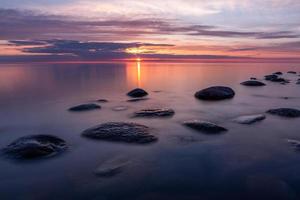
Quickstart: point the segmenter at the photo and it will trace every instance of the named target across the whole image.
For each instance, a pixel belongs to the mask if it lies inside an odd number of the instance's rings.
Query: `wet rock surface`
[[[150,132],[149,127],[139,124],[135,123],[117,122],[107,122],[109,123],[104,123],[88,129],[82,132],[82,135],[89,138],[110,141],[122,142],[131,143],[150,143],[154,142],[158,140],[155,136],[150,134]]]
[[[143,97],[148,95],[148,93],[144,90],[140,88],[135,88],[137,89],[134,89],[127,93],[128,96],[136,98],[137,97]]]
[[[55,136],[47,135],[30,135],[32,136],[28,136],[22,137],[16,140],[7,146],[6,148],[2,149],[3,153],[8,156],[17,159],[31,159],[38,158],[51,157],[56,155],[67,149],[67,146],[65,141]]]
[[[262,82],[254,80],[250,80],[248,81],[247,81],[240,83],[241,85],[250,86],[265,86],[266,84]]]
[[[256,122],[264,120],[266,117],[266,116],[262,114],[259,114],[255,115],[249,115],[241,116],[233,120],[235,122],[242,124],[252,124]]]
[[[195,130],[205,133],[210,134],[216,134],[221,133],[227,131],[227,129],[223,127],[210,122],[198,120],[188,120],[190,121],[185,121],[184,120],[183,125]]]
[[[155,108],[151,109],[143,109],[139,111],[137,111],[134,113],[134,117],[170,117],[174,115],[175,113],[176,112],[172,109],[168,108]]]
[[[275,109],[271,109],[266,112],[273,115],[277,115],[282,117],[293,118],[300,117],[300,110],[292,108],[279,108]]]
[[[220,100],[229,99],[234,97],[235,93],[231,88],[223,86],[213,86],[199,91],[195,93],[195,97],[201,100]]]
[[[96,104],[90,103],[92,104],[83,104],[72,107],[67,110],[75,112],[78,111],[86,111],[98,109],[101,109],[101,106]]]

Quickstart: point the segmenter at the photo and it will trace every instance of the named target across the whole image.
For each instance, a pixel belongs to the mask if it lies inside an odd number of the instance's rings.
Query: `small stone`
[[[229,99],[234,97],[235,93],[231,88],[222,86],[213,86],[215,87],[210,87],[199,91],[195,93],[195,97],[201,100],[220,100]]]
[[[266,112],[273,115],[277,115],[283,117],[293,118],[300,117],[300,110],[291,108],[280,108],[276,109],[271,109]]]
[[[251,81],[246,81],[241,83],[241,85],[250,86],[265,86],[266,84],[262,82],[253,80],[249,80]]]
[[[289,71],[286,73],[293,74],[297,74],[297,72],[293,71]]]
[[[109,101],[106,99],[98,99],[97,102],[103,103],[107,103]]]
[[[257,80],[257,78],[253,77],[251,77],[250,80]]]
[[[266,116],[262,114],[259,114],[255,115],[251,115],[241,116],[233,120],[236,122],[242,124],[252,124],[256,122],[264,120],[266,117]]]
[[[96,104],[90,103],[92,104],[83,104],[69,108],[69,111],[87,111],[97,109],[101,109],[101,106]]]
[[[147,126],[135,123],[117,122],[107,122],[109,123],[104,123],[88,129],[82,132],[82,135],[89,138],[94,139],[102,140],[119,142],[134,143],[140,143],[138,144],[146,143],[150,143],[154,142],[158,140],[155,136],[150,134],[150,130]]]
[[[13,158],[18,159],[31,159],[38,158],[51,157],[67,149],[67,146],[65,141],[57,137],[49,135],[33,135],[29,136],[25,136],[18,139],[13,142],[6,147],[7,148],[2,149],[3,153]]]
[[[284,73],[280,72],[276,72],[272,74],[278,75],[282,75]]]
[[[195,130],[205,133],[211,134],[215,134],[227,131],[227,129],[223,127],[222,127],[210,122],[197,120],[189,120],[191,121],[187,121],[183,122],[183,126],[184,125]]]
[[[162,108],[155,108],[153,109],[145,109],[135,112],[134,115],[136,117],[169,117],[174,115],[175,113],[176,112],[172,109],[166,108],[160,109]]]
[[[127,93],[127,95],[131,97],[136,97],[134,98],[139,97],[143,97],[149,94],[144,90],[140,88],[137,88]]]

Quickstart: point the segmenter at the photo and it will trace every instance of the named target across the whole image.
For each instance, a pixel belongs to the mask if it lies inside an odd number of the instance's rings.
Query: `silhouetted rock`
[[[67,148],[65,141],[57,137],[49,135],[33,135],[29,136],[21,137],[10,144],[5,148],[3,150],[4,153],[9,156],[16,159],[30,159],[46,157],[50,157],[55,155],[63,151]]]
[[[97,102],[104,103],[108,102],[108,100],[106,99],[98,99]]]
[[[265,80],[271,81],[274,82],[279,82],[288,83],[288,80],[284,79],[285,78],[277,77],[279,76],[272,74],[274,75],[267,75],[265,76]]]
[[[271,109],[267,111],[267,113],[280,116],[284,117],[293,118],[300,117],[300,110],[291,108],[280,108],[276,109]]]
[[[266,84],[262,82],[253,80],[249,80],[251,81],[246,81],[241,83],[241,85],[250,86],[265,86]]]
[[[257,78],[253,77],[251,77],[250,80],[257,80]]]
[[[227,131],[227,129],[223,127],[222,127],[210,122],[197,120],[189,120],[191,121],[187,121],[183,122],[183,126],[184,125],[195,130],[206,133],[213,134],[221,133],[222,132]]]
[[[91,103],[89,104],[83,104],[69,108],[69,111],[85,111],[97,109],[101,109],[101,106],[96,104]]]
[[[272,74],[278,75],[282,75],[284,73],[280,72],[276,72]]]
[[[289,71],[286,73],[293,74],[297,74],[297,72],[293,71]]]
[[[220,100],[229,99],[234,97],[235,93],[231,88],[222,86],[213,86],[215,87],[210,87],[199,91],[195,93],[195,97],[202,100]]]
[[[149,94],[144,90],[140,88],[137,88],[127,93],[128,96],[133,97],[143,97]]]
[[[175,113],[176,112],[172,109],[166,108],[160,109],[162,108],[155,108],[153,109],[145,109],[135,112],[134,115],[136,117],[169,117],[174,115]]]
[[[140,124],[135,123],[115,122],[107,122],[109,123],[104,123],[88,129],[83,132],[82,135],[89,138],[102,140],[113,141],[131,143],[149,143],[157,141],[156,137],[150,134],[149,129],[148,127]]]
[[[252,124],[259,121],[263,120],[267,117],[266,116],[262,114],[259,114],[255,115],[249,115],[241,116],[233,120],[236,122],[242,124]]]
[[[130,99],[126,101],[128,102],[134,102],[147,100],[150,98],[133,98],[135,99]]]

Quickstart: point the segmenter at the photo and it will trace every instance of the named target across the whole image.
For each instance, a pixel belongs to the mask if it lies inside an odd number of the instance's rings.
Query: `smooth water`
[[[290,84],[284,85],[268,82],[266,87],[248,87],[238,84],[252,77],[261,78],[265,75],[278,71],[285,72],[291,70],[300,72],[300,64],[223,64],[159,63],[123,63],[73,64],[34,64],[0,65],[0,148],[4,147],[14,140],[22,136],[36,134],[49,134],[58,136],[66,140],[69,146],[68,151],[54,158],[23,162],[16,162],[0,156],[0,199],[56,199],[129,200],[178,199],[182,200],[249,199],[300,199],[300,152],[295,151],[286,139],[300,139],[299,119],[287,119],[268,115],[266,120],[250,125],[240,125],[231,120],[242,115],[263,113],[270,108],[287,107],[300,108],[300,85],[295,85],[298,75],[284,73],[284,77],[291,80]],[[111,121],[137,122],[151,127],[152,133],[159,138],[158,142],[148,145],[139,145],[90,140],[80,136],[82,131],[95,125]],[[212,85],[223,85],[232,87],[237,95],[231,100],[212,102],[204,102],[193,98],[196,91]],[[200,119],[217,123],[229,129],[227,133],[219,135],[206,135],[181,126],[182,121],[192,119]],[[109,177],[97,177],[94,172],[101,164],[120,157],[128,159],[128,163],[119,174]],[[132,118],[132,113],[138,109],[155,107],[172,108],[177,112],[172,118]],[[89,103],[102,98],[109,100],[109,103],[100,103],[102,110],[74,113],[66,111],[69,107],[83,103]],[[139,86],[149,92],[149,100],[137,102],[128,102],[127,91]],[[120,111],[113,110],[119,106],[127,106],[128,110]]]

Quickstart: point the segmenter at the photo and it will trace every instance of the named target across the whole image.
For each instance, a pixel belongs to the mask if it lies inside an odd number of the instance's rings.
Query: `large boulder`
[[[87,111],[97,109],[101,109],[101,106],[93,103],[89,103],[91,104],[83,104],[79,105],[69,108],[69,111],[75,111],[73,112],[83,111]]]
[[[249,115],[241,116],[233,120],[236,122],[242,124],[252,124],[256,122],[264,120],[266,117],[266,116],[262,114],[259,114],[255,115]]]
[[[4,154],[16,159],[32,159],[37,158],[50,157],[55,155],[65,150],[66,150],[67,146],[65,141],[57,137],[49,135],[30,135],[32,136],[28,136],[22,137],[16,140],[3,149]]]
[[[156,108],[152,109],[143,109],[139,111],[136,111],[134,114],[135,117],[170,117],[174,115],[175,113],[176,112],[172,109],[168,108]]]
[[[293,118],[300,117],[300,110],[292,108],[279,108],[275,109],[271,109],[266,112],[273,115],[277,115],[283,117]]]
[[[234,97],[235,93],[231,88],[223,86],[213,86],[199,91],[195,93],[195,97],[201,100],[220,100],[229,99]]]
[[[192,120],[188,121],[182,122],[184,123],[182,124],[188,127],[201,132],[211,134],[215,134],[227,131],[227,129],[223,127],[210,122],[197,120]]]
[[[144,90],[140,88],[135,88],[137,89],[134,89],[127,93],[128,96],[136,98],[137,97],[143,97],[149,94]]]
[[[158,140],[155,136],[150,134],[150,130],[147,126],[135,123],[117,122],[107,122],[109,123],[104,123],[88,129],[82,132],[82,135],[89,138],[110,141],[122,142],[131,143],[149,143],[154,142]]]
[[[266,84],[262,82],[254,80],[251,80],[243,82],[242,81],[241,85],[250,86],[265,86]]]

